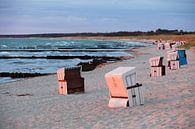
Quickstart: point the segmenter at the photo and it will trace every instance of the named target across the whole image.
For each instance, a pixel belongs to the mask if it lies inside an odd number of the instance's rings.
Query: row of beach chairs
[[[144,104],[144,96],[142,86],[142,84],[138,84],[136,79],[137,77],[136,72],[136,68],[134,67],[119,67],[105,74],[105,78],[109,91],[110,98],[108,106],[112,108],[117,107],[131,107]],[[81,68],[82,67],[73,67],[71,68],[62,68],[58,70],[57,69],[58,85],[58,93],[62,95],[65,95],[75,93],[84,93],[84,78],[82,78],[80,74]]]
[[[166,49],[167,50],[171,49],[175,50],[176,48],[176,47],[185,45],[187,43],[184,41],[164,41],[160,40],[155,42],[157,44],[157,48],[158,50],[162,50]]]
[[[176,42],[158,42],[157,45],[157,49],[160,50],[161,50],[161,47],[164,49],[168,50],[166,54],[167,54],[167,59],[168,65],[167,65],[170,70],[175,70],[180,69],[181,64],[182,65],[186,65],[187,63],[187,58],[186,51],[183,49],[179,49],[178,51],[176,47],[186,44],[185,43],[184,41],[178,42],[178,41]],[[165,65],[163,65],[163,59],[164,57],[157,56],[155,57],[151,57],[149,61],[151,69],[150,74],[150,76],[161,76],[165,75]],[[165,46],[166,47],[163,47],[161,46]]]
[[[144,103],[144,93],[143,89],[142,84],[137,83],[137,79],[136,68],[134,67],[119,67],[105,74],[105,78],[107,86],[109,90],[109,95],[110,97],[108,105],[110,108],[121,107],[131,107],[141,105],[145,104]],[[81,68],[79,65],[78,67],[66,68],[62,68],[57,70],[58,84],[58,93],[62,95],[65,95],[75,93],[84,93],[84,78],[81,77]],[[187,62],[185,50],[178,50],[177,51],[175,47],[170,47],[171,51],[168,51],[167,54],[168,67],[172,70],[179,69],[181,64],[182,65],[187,64]],[[161,76],[165,75],[165,65],[163,65],[163,57],[158,56],[156,57],[150,58],[149,63],[151,67],[150,76]],[[157,47],[159,47],[158,44]]]

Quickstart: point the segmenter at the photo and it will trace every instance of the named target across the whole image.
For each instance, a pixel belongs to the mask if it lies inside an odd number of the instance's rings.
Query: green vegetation
[[[195,41],[190,41],[192,42],[189,42],[179,48],[191,49],[189,48],[194,47],[195,47]]]
[[[127,36],[147,36],[164,35],[180,35],[191,34],[195,34],[195,32],[188,32],[181,30],[174,30],[162,29],[158,29],[155,31],[149,31],[145,32],[139,31],[130,32],[126,31],[113,32],[105,33],[90,33],[92,32],[86,33],[52,33],[40,34],[36,34],[14,35],[0,35],[0,37],[5,37],[22,38],[34,37],[45,38],[49,38],[66,37],[95,37],[93,36],[100,37],[113,37],[118,36],[122,37]]]

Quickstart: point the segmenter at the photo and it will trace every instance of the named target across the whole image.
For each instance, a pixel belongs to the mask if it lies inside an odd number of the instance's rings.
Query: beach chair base
[[[67,82],[65,81],[58,81],[58,93],[61,95],[67,95]]]
[[[170,69],[172,70],[176,70],[180,68],[180,65],[178,60],[174,60],[176,61],[170,61]]]
[[[128,98],[110,98],[109,102],[108,107],[113,108],[126,107],[128,106]]]
[[[151,77],[164,76],[165,74],[165,66],[160,66],[156,67],[151,67],[150,77],[151,75]]]

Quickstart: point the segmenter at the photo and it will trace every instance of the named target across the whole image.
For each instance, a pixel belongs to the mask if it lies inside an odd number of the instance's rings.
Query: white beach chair
[[[144,98],[142,86],[136,83],[136,74],[135,67],[119,67],[105,74],[105,78],[108,88],[109,88],[110,98],[108,106],[111,107],[128,107],[126,106],[132,107],[132,106],[144,104]]]

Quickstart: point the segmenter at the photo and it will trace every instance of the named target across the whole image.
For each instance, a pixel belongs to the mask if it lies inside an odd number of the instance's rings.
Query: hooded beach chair
[[[163,49],[162,50],[165,48],[164,43],[158,43],[157,45],[157,49],[159,50]]]
[[[168,65],[169,69],[174,70],[176,70],[180,68],[179,60],[179,56],[177,51],[171,51],[167,53],[167,57]]]
[[[150,74],[150,76],[161,76],[165,75],[165,66],[163,64],[163,57],[157,56],[156,57],[150,58],[149,61],[151,69]]]
[[[59,88],[58,86],[58,93],[64,95],[70,94],[73,93],[83,93],[84,91],[84,78],[82,78],[80,74],[81,68],[82,67],[72,67],[70,68],[62,68],[57,70],[58,84]]]
[[[186,51],[184,50],[178,50],[179,60],[180,65],[186,65],[187,63],[187,58]]]
[[[166,42],[165,45],[165,49],[167,50],[171,48],[171,44],[168,42]]]
[[[113,107],[130,107],[138,105],[144,104],[144,98],[142,86],[141,84],[136,83],[136,74],[135,67],[119,67],[105,74],[105,78],[109,91],[110,98],[108,106],[112,108]]]

